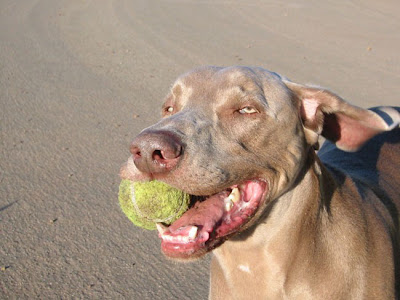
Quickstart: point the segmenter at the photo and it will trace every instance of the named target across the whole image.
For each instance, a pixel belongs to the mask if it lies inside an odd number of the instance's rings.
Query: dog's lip
[[[199,201],[180,218],[168,227],[160,224],[158,226],[159,235],[161,239],[161,249],[166,256],[174,258],[188,258],[198,256],[210,250],[220,244],[229,236],[233,235],[246,225],[251,218],[255,215],[266,196],[269,187],[267,182],[261,179],[246,180],[241,184],[231,186],[230,188],[208,197],[203,201]],[[235,199],[235,202],[230,202],[229,198],[238,191],[240,192],[240,198]]]

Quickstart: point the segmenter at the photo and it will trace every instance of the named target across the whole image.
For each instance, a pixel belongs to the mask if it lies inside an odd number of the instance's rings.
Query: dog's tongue
[[[182,217],[169,226],[170,233],[175,233],[181,229],[190,226],[195,226],[200,227],[202,231],[211,232],[215,226],[222,218],[224,214],[224,199],[229,196],[229,192],[225,191],[211,196],[204,201],[198,202],[190,209],[184,213]]]
[[[267,189],[267,185],[264,181],[252,180],[244,183],[238,186],[233,186],[227,190],[213,195],[201,201],[197,201],[192,208],[187,211],[177,220],[168,227],[162,224],[157,224],[159,235],[162,240],[161,247],[163,251],[167,256],[181,258],[189,257],[194,253],[200,253],[204,250],[210,249],[222,240],[222,238],[236,231],[252,217],[259,206],[263,196]]]

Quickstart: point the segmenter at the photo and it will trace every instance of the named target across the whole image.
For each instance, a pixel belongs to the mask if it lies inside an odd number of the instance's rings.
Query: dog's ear
[[[347,151],[356,151],[366,142],[374,136],[384,131],[390,130],[398,126],[400,121],[400,113],[391,107],[382,107],[371,110],[364,109],[351,105],[333,93],[325,89],[301,85],[288,81],[284,80],[284,82],[292,92],[296,95],[299,100],[299,105],[300,113],[303,123],[307,141],[313,146],[318,144],[318,138],[320,134],[327,139],[335,143],[338,148]]]

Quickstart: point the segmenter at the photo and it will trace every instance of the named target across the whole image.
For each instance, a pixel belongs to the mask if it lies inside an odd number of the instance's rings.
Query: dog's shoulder
[[[321,161],[337,180],[341,182],[340,178],[351,178],[354,183],[357,187],[360,193],[367,190],[371,190],[384,202],[390,202],[400,210],[400,192],[399,188],[400,184],[400,127],[390,131],[384,132],[376,136],[367,142],[362,148],[355,152],[347,152],[339,149],[332,143],[328,141],[325,142],[318,153]]]

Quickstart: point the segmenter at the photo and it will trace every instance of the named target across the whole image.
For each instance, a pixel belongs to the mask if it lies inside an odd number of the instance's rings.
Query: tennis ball
[[[179,218],[188,208],[191,196],[162,182],[156,180],[144,182],[135,182],[125,179],[121,181],[119,188],[119,201],[121,209],[130,220],[137,226],[150,230],[156,229],[156,223],[163,223],[169,225]]]

